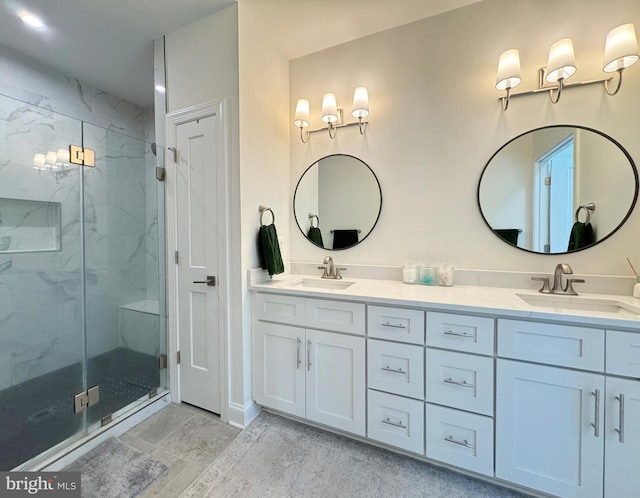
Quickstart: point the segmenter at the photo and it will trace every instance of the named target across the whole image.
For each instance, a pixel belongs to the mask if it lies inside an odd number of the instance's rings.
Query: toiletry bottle
[[[636,282],[633,288],[633,297],[636,298],[640,299],[640,276],[636,276]]]

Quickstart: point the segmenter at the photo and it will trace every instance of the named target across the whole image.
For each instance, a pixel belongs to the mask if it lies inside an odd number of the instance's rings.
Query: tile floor
[[[152,416],[119,437],[122,442],[164,463],[169,469],[137,497],[144,498],[154,497],[161,498],[174,498],[187,488],[202,472],[239,434],[240,430],[221,422],[218,416],[186,404],[177,405],[172,404]]]

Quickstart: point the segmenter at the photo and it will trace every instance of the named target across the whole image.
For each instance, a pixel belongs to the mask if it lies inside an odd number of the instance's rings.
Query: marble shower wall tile
[[[33,61],[0,45],[0,198],[21,199],[60,204],[60,250],[48,252],[1,253],[6,241],[0,240],[0,390],[81,360],[83,343],[81,259],[83,241],[80,214],[84,207],[84,237],[86,252],[87,345],[91,357],[124,344],[120,332],[120,306],[157,296],[158,276],[157,198],[155,194],[155,157],[145,139],[153,140],[153,110],[139,107]],[[70,143],[81,144],[84,127],[85,145],[96,149],[97,167],[83,169],[76,166],[56,172],[33,169],[34,154],[66,149]],[[80,196],[81,174],[85,179],[84,206]]]

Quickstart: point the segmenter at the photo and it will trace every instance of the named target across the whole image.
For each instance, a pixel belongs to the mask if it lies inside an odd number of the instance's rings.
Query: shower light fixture
[[[638,61],[640,57],[634,25],[630,23],[613,28],[606,36],[603,71],[608,73],[618,72],[618,81],[614,90],[609,89],[609,83],[613,78],[601,79],[575,83],[566,85],[565,81],[574,75],[577,70],[572,40],[568,38],[560,39],[551,45],[549,52],[547,67],[539,69],[538,89],[513,94],[511,90],[521,83],[519,54],[517,49],[512,49],[502,53],[499,60],[496,82],[496,90],[506,91],[506,95],[500,98],[503,109],[507,110],[510,98],[524,95],[528,95],[548,91],[553,104],[557,103],[561,96],[563,89],[576,86],[582,86],[603,83],[607,95],[616,95],[621,88],[623,71]]]
[[[324,93],[322,101],[322,111],[321,118],[323,122],[327,124],[325,127],[309,131],[303,129],[309,127],[310,106],[308,99],[298,99],[296,107],[293,124],[300,130],[300,138],[303,143],[307,143],[309,138],[309,134],[325,130],[327,130],[331,139],[334,139],[337,133],[337,128],[352,126],[358,125],[361,134],[364,135],[368,122],[362,120],[369,116],[369,105],[368,92],[367,88],[362,86],[355,89],[353,101],[352,116],[358,119],[358,122],[343,123],[343,109],[337,107],[336,97],[334,93]]]

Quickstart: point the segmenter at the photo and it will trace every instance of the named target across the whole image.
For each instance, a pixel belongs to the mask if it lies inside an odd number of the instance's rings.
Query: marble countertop
[[[583,294],[572,296],[541,294],[530,289],[519,289],[458,285],[450,287],[411,285],[398,281],[350,278],[337,281],[296,274],[279,274],[268,280],[250,283],[249,290],[319,298],[340,299],[386,305],[432,308],[444,311],[489,314],[505,317],[546,320],[592,326],[626,329],[640,333],[640,300],[629,296],[598,294]],[[320,288],[327,282],[353,283],[344,289]],[[552,303],[540,300],[551,299]],[[302,279],[308,285],[302,286]]]

